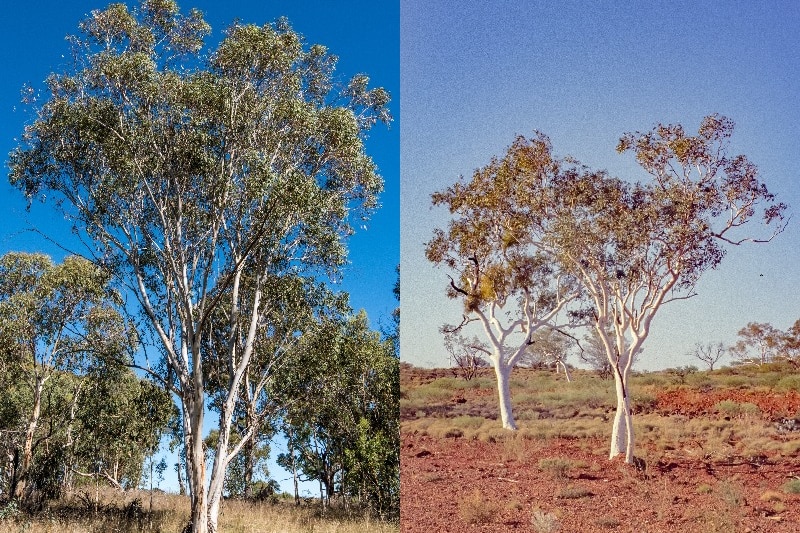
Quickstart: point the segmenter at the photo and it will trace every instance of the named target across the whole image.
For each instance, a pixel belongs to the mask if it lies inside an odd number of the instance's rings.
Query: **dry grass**
[[[487,524],[492,522],[499,510],[499,504],[484,497],[477,488],[472,495],[464,497],[458,504],[458,510],[460,518],[465,522],[469,524]]]
[[[62,501],[53,503],[34,517],[21,513],[13,513],[0,520],[0,532],[49,533],[180,533],[187,522],[190,510],[188,497],[159,493],[153,494],[152,512],[150,508],[150,493],[142,491],[120,493],[108,490],[102,493],[95,513],[93,495],[87,496],[74,495]],[[346,517],[344,512],[335,509],[322,517],[318,506],[304,505],[298,508],[288,501],[253,503],[227,499],[223,505],[219,523],[219,530],[229,533],[387,533],[399,531],[399,526],[364,518]]]

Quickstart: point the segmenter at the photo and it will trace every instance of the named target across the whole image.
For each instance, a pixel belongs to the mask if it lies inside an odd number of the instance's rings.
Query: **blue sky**
[[[683,124],[688,131],[696,130],[703,116],[720,112],[737,122],[731,145],[732,152],[746,154],[759,168],[769,188],[796,213],[800,206],[800,152],[796,131],[800,120],[800,4],[796,2],[696,2],[676,1],[630,2],[529,1],[459,2],[408,0],[401,4],[401,84],[403,120],[401,130],[401,269],[403,332],[401,339],[401,359],[423,366],[445,366],[448,362],[437,328],[444,323],[459,323],[461,306],[445,299],[446,271],[433,268],[424,258],[424,245],[435,227],[445,227],[448,215],[444,209],[430,209],[430,194],[447,186],[503,153],[517,134],[530,135],[537,129],[550,136],[556,155],[572,155],[589,166],[628,179],[645,179],[630,155],[617,155],[614,149],[622,133],[648,130],[658,122]],[[800,255],[800,216],[795,215],[786,231],[770,244],[732,248],[718,270],[706,273],[694,299],[666,305],[656,317],[637,369],[700,364],[686,355],[697,342],[734,342],[738,330],[751,321],[768,322],[784,330],[800,317]]]
[[[304,35],[308,44],[321,43],[339,58],[337,72],[343,81],[358,73],[370,75],[372,85],[385,87],[392,95],[391,109],[395,119],[389,128],[378,125],[368,134],[367,147],[385,181],[385,190],[381,197],[382,206],[369,221],[366,230],[359,230],[350,240],[350,265],[345,269],[341,289],[350,292],[352,307],[366,310],[375,328],[388,319],[396,304],[392,291],[396,278],[395,268],[399,261],[399,9],[397,2],[375,2],[360,0],[337,3],[322,0],[285,2],[260,0],[215,2],[210,0],[185,0],[177,3],[185,13],[193,7],[201,9],[212,28],[209,43],[216,42],[224,29],[237,19],[246,23],[265,24],[283,16],[287,17],[295,30]],[[15,5],[13,16],[4,17],[0,25],[0,60],[6,69],[0,84],[0,153],[7,155],[17,144],[16,140],[29,116],[20,104],[20,91],[26,83],[40,89],[48,73],[60,70],[69,52],[64,36],[77,32],[78,24],[92,10],[105,8],[110,2],[103,0],[58,1],[33,0]],[[9,251],[43,251],[59,261],[65,254],[60,248],[29,229],[34,226],[57,242],[76,249],[66,222],[48,206],[35,203],[28,214],[23,196],[11,187],[5,178],[0,181],[0,255]],[[291,484],[281,483],[288,490]],[[127,2],[131,7],[139,2]],[[316,492],[316,483],[310,489]]]

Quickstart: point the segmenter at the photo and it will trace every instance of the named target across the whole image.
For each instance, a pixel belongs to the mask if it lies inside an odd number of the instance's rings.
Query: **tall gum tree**
[[[513,414],[509,381],[512,370],[534,341],[534,334],[543,327],[558,327],[556,320],[567,320],[566,306],[580,296],[580,289],[571,275],[560,270],[549,249],[543,246],[541,229],[547,226],[550,183],[560,173],[560,162],[552,157],[550,142],[544,135],[531,139],[517,138],[501,159],[494,158],[489,165],[475,171],[471,180],[461,179],[449,188],[433,195],[433,204],[446,206],[453,216],[446,230],[437,229],[425,248],[428,261],[452,271],[447,296],[464,304],[464,319],[458,327],[446,327],[451,333],[473,322],[480,325],[487,343],[485,348],[476,345],[492,363],[497,380],[501,422],[505,429],[517,430]]]
[[[363,136],[378,121],[389,123],[388,94],[382,88],[370,89],[365,74],[340,84],[334,76],[336,60],[323,45],[308,46],[284,19],[262,26],[234,23],[214,52],[204,53],[203,43],[210,30],[198,10],[183,16],[172,0],[146,0],[134,11],[119,3],[93,13],[80,25],[81,35],[72,37],[74,65],[49,76],[47,94],[10,157],[10,181],[30,199],[54,200],[85,240],[96,262],[115,272],[138,301],[144,321],[158,340],[164,371],[150,370],[178,398],[182,414],[191,505],[190,531],[216,531],[219,505],[209,506],[208,486],[221,486],[221,468],[214,468],[209,482],[202,440],[207,394],[202,340],[214,310],[226,299],[230,310],[228,363],[230,393],[220,405],[220,425],[228,425],[251,358],[259,324],[270,303],[264,295],[264,285],[271,276],[309,272],[335,274],[346,259],[345,237],[351,233],[351,220],[367,217],[376,204],[383,183],[364,147]],[[215,460],[224,463],[227,444],[220,443]],[[244,273],[252,279],[252,289],[241,290]],[[224,426],[218,435],[230,434]]]
[[[549,245],[558,250],[560,263],[581,281],[593,305],[595,330],[613,371],[617,400],[610,450],[610,459],[624,454],[626,463],[634,461],[634,435],[631,416],[629,375],[633,364],[651,330],[653,318],[665,304],[694,296],[696,283],[704,272],[717,267],[724,257],[726,245],[768,241],[783,229],[784,204],[777,202],[761,180],[757,169],[744,155],[728,155],[728,142],[733,130],[733,122],[724,117],[712,114],[703,120],[696,136],[688,135],[680,125],[658,125],[649,132],[625,134],[617,147],[618,152],[632,152],[651,179],[644,183],[630,183],[578,166],[563,172],[555,183],[557,203],[552,206],[557,220],[548,236]],[[753,226],[759,210],[768,229],[763,239],[743,234],[745,227]]]

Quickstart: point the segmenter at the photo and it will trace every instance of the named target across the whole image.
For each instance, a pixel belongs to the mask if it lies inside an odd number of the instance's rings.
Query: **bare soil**
[[[415,434],[403,434],[401,448],[402,482],[401,531],[405,533],[504,531],[617,532],[655,533],[678,532],[757,532],[794,533],[800,531],[800,495],[783,493],[780,487],[794,476],[800,475],[800,458],[714,464],[697,461],[677,460],[636,467],[597,454],[607,443],[598,439],[511,440],[502,442],[487,442],[457,438],[436,438]],[[567,460],[575,465],[562,472],[542,470],[540,460],[548,458]],[[545,518],[534,523],[536,516]]]
[[[715,387],[692,388],[681,386],[651,389],[651,398],[638,406],[638,414],[649,413],[656,425],[660,419],[687,424],[699,418],[711,425],[731,418],[720,410],[720,402],[757,406],[758,414],[737,418],[737,431],[729,431],[723,444],[702,436],[673,438],[666,447],[659,438],[643,438],[636,447],[637,465],[608,460],[608,437],[537,436],[536,430],[509,434],[500,431],[444,432],[417,430],[420,420],[448,420],[456,424],[459,416],[496,418],[496,392],[486,380],[473,387],[452,389],[452,394],[424,405],[416,401],[403,408],[415,389],[453,375],[446,369],[418,369],[405,364],[401,369],[401,494],[401,531],[405,533],[545,532],[728,533],[800,533],[800,495],[786,489],[787,482],[800,483],[800,455],[791,444],[800,437],[796,427],[779,434],[775,428],[786,416],[800,424],[800,394],[797,390],[721,387],[718,383],[725,375],[715,376]],[[517,372],[518,387],[526,387],[527,403],[518,407],[537,411],[538,418],[577,419],[585,412],[613,417],[612,407],[599,400],[599,406],[555,407],[536,400],[525,380],[537,377],[534,372]],[[760,454],[758,438],[781,443]],[[737,444],[751,423],[753,435],[743,448]],[[773,429],[764,434],[764,424]],[[533,429],[538,421],[529,421]]]

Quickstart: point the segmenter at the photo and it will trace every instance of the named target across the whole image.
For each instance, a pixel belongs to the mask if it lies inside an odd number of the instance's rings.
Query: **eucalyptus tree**
[[[247,332],[247,324],[232,322],[230,303],[228,299],[216,308],[208,324],[208,331],[202,343],[206,354],[204,363],[211,408],[230,418],[215,432],[213,472],[217,472],[209,489],[211,507],[219,506],[222,496],[225,469],[234,461],[241,470],[242,495],[251,497],[260,446],[258,441],[268,438],[279,415],[298,399],[292,390],[282,394],[275,391],[281,386],[276,383],[284,367],[297,364],[292,352],[304,335],[310,335],[319,326],[320,316],[337,316],[346,309],[346,296],[334,294],[324,285],[311,278],[294,275],[268,275],[262,280],[261,288],[264,300],[268,302],[261,314],[255,334],[250,362],[241,378],[238,391],[233,389],[235,373],[228,355],[233,341],[242,351],[247,340],[243,335],[232,335],[231,327]],[[256,288],[255,279],[245,273],[240,282],[240,295],[250,294]],[[241,322],[250,318],[238,317]]]
[[[571,375],[566,360],[571,348],[575,343],[574,338],[569,337],[553,329],[539,329],[532,338],[528,348],[520,360],[520,366],[534,367],[541,366],[554,366],[557,373],[562,369],[568,382],[572,381]]]
[[[787,338],[785,333],[768,323],[750,322],[738,332],[739,339],[730,349],[731,354],[741,363],[762,365],[772,361],[778,356],[785,352],[784,347]]]
[[[76,404],[76,411],[73,417],[66,465],[68,474],[76,474],[75,485],[82,479],[97,482],[100,478],[114,488],[129,489],[138,487],[143,474],[145,462],[158,448],[162,437],[177,416],[177,410],[170,396],[163,388],[148,380],[137,376],[131,369],[112,361],[99,360],[91,364],[82,385],[80,397]]]
[[[426,256],[429,261],[450,271],[447,297],[463,302],[464,314],[461,325],[445,327],[446,331],[455,332],[472,323],[480,324],[487,344],[483,351],[494,367],[498,388],[501,421],[504,428],[515,430],[509,383],[511,371],[524,355],[537,331],[544,327],[555,327],[568,323],[567,305],[580,296],[580,289],[572,275],[561,270],[542,239],[549,224],[550,184],[560,174],[562,162],[553,157],[549,140],[542,134],[533,139],[517,138],[501,159],[494,158],[488,165],[475,171],[469,181],[463,177],[455,184],[433,195],[433,205],[447,207],[453,216],[446,230],[436,229],[433,238],[426,244]]]
[[[15,381],[24,383],[28,397],[19,464],[15,466],[10,491],[13,497],[22,498],[29,496],[29,473],[32,466],[35,442],[45,442],[53,432],[51,427],[46,435],[36,438],[42,411],[45,389],[49,382],[61,373],[84,374],[92,358],[117,357],[130,351],[137,341],[135,332],[116,310],[120,302],[119,296],[109,288],[109,274],[86,260],[75,256],[66,257],[61,264],[54,264],[47,255],[10,252],[0,258],[0,359],[5,370],[15,376]]]
[[[623,181],[579,166],[562,173],[556,183],[556,220],[547,239],[564,267],[581,281],[593,305],[594,330],[600,340],[613,371],[617,396],[617,408],[613,426],[610,450],[610,458],[623,454],[627,463],[634,460],[634,439],[630,402],[630,369],[650,332],[654,317],[665,304],[694,297],[696,284],[704,272],[718,266],[724,257],[726,245],[768,241],[783,229],[784,204],[777,202],[762,181],[756,167],[744,155],[729,155],[728,141],[733,131],[733,122],[724,117],[712,114],[702,121],[697,135],[688,135],[680,125],[658,125],[648,132],[624,134],[617,148],[618,152],[633,152],[639,165],[650,175],[645,183]],[[758,210],[768,228],[761,239],[742,231],[756,221]]]
[[[319,482],[324,504],[336,494],[353,497],[377,514],[395,516],[399,513],[399,361],[389,340],[381,341],[379,333],[369,328],[366,315],[363,311],[356,315],[325,320],[324,324],[302,340],[297,354],[301,359],[287,371],[281,381],[284,393],[300,390],[304,391],[303,397],[291,405],[284,415],[283,428],[290,445],[289,453],[280,455],[277,462],[288,469],[301,471],[308,478]]]
[[[220,424],[227,424],[252,356],[259,322],[271,303],[264,297],[264,286],[270,276],[311,272],[335,274],[347,255],[343,238],[351,232],[351,220],[369,216],[383,183],[364,147],[363,134],[379,121],[389,122],[388,95],[382,88],[370,89],[365,74],[343,83],[334,77],[336,60],[323,45],[308,46],[285,19],[261,26],[234,23],[214,51],[204,51],[204,40],[211,30],[198,10],[183,16],[172,0],[145,0],[137,10],[117,3],[93,13],[80,25],[81,35],[71,37],[73,65],[47,78],[47,95],[10,158],[10,181],[31,200],[47,198],[66,213],[98,263],[115,272],[136,298],[145,324],[153,331],[164,359],[161,372],[154,366],[149,371],[180,400],[191,497],[191,531],[216,531],[218,506],[209,508],[209,485],[221,484],[222,470],[214,469],[209,483],[202,440],[207,393],[203,341],[215,309],[226,299],[230,308],[229,343],[230,395],[220,406]],[[252,290],[242,291],[242,276],[252,277]]]

